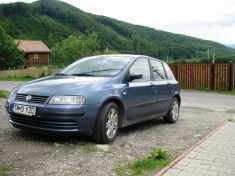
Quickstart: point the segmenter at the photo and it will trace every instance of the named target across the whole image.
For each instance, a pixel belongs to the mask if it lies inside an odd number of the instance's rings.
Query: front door
[[[150,69],[148,59],[144,58],[139,58],[141,59],[137,59],[131,67],[130,70],[130,74],[140,73],[144,76],[140,79],[137,79],[132,81],[128,83],[127,94],[129,98],[129,110],[128,108],[129,113],[128,120],[138,119],[139,118],[153,114],[156,109],[156,98],[155,96],[156,86],[152,80],[151,79]]]

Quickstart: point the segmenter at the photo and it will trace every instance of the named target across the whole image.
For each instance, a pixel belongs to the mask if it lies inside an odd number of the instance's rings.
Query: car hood
[[[50,76],[52,77],[48,77],[36,80],[26,83],[22,85],[17,88],[17,93],[35,95],[47,96],[60,95],[82,95],[86,94],[90,90],[99,89],[104,86],[108,84],[112,79],[113,78],[97,77],[84,77],[64,76]]]

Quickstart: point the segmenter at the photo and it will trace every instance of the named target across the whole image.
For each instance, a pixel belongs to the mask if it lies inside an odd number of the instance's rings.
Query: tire
[[[165,123],[174,123],[178,120],[179,114],[180,105],[179,107],[179,101],[178,99],[174,97],[172,100],[171,104],[168,111],[167,116],[164,116],[163,119]]]
[[[97,143],[107,144],[114,141],[118,133],[119,123],[119,116],[120,118],[119,110],[116,104],[111,102],[110,102],[106,104],[105,104],[98,115],[97,120],[92,136],[91,136],[93,141]]]

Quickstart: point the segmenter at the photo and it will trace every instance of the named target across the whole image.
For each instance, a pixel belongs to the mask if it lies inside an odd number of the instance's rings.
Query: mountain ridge
[[[235,49],[235,44],[223,44],[228,47],[233,48]]]
[[[164,60],[168,57],[173,60],[178,59],[202,58],[207,56],[207,52],[208,48],[219,56],[224,56],[235,55],[235,50],[213,41],[199,39],[181,34],[176,34],[151,28],[144,26],[132,24],[104,16],[100,16],[85,12],[80,9],[62,1],[50,0],[41,0],[31,3],[24,3],[20,2],[7,4],[0,4],[0,24],[8,34],[17,39],[41,40],[51,48],[57,43],[67,38],[71,35],[78,36],[81,34],[90,34],[94,32],[98,34],[98,40],[102,50],[108,47],[121,53],[138,54],[143,54],[159,58]]]

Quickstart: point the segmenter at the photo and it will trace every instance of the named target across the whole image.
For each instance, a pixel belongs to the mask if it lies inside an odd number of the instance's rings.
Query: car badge
[[[31,95],[28,95],[26,98],[26,102],[28,102],[32,99]]]

